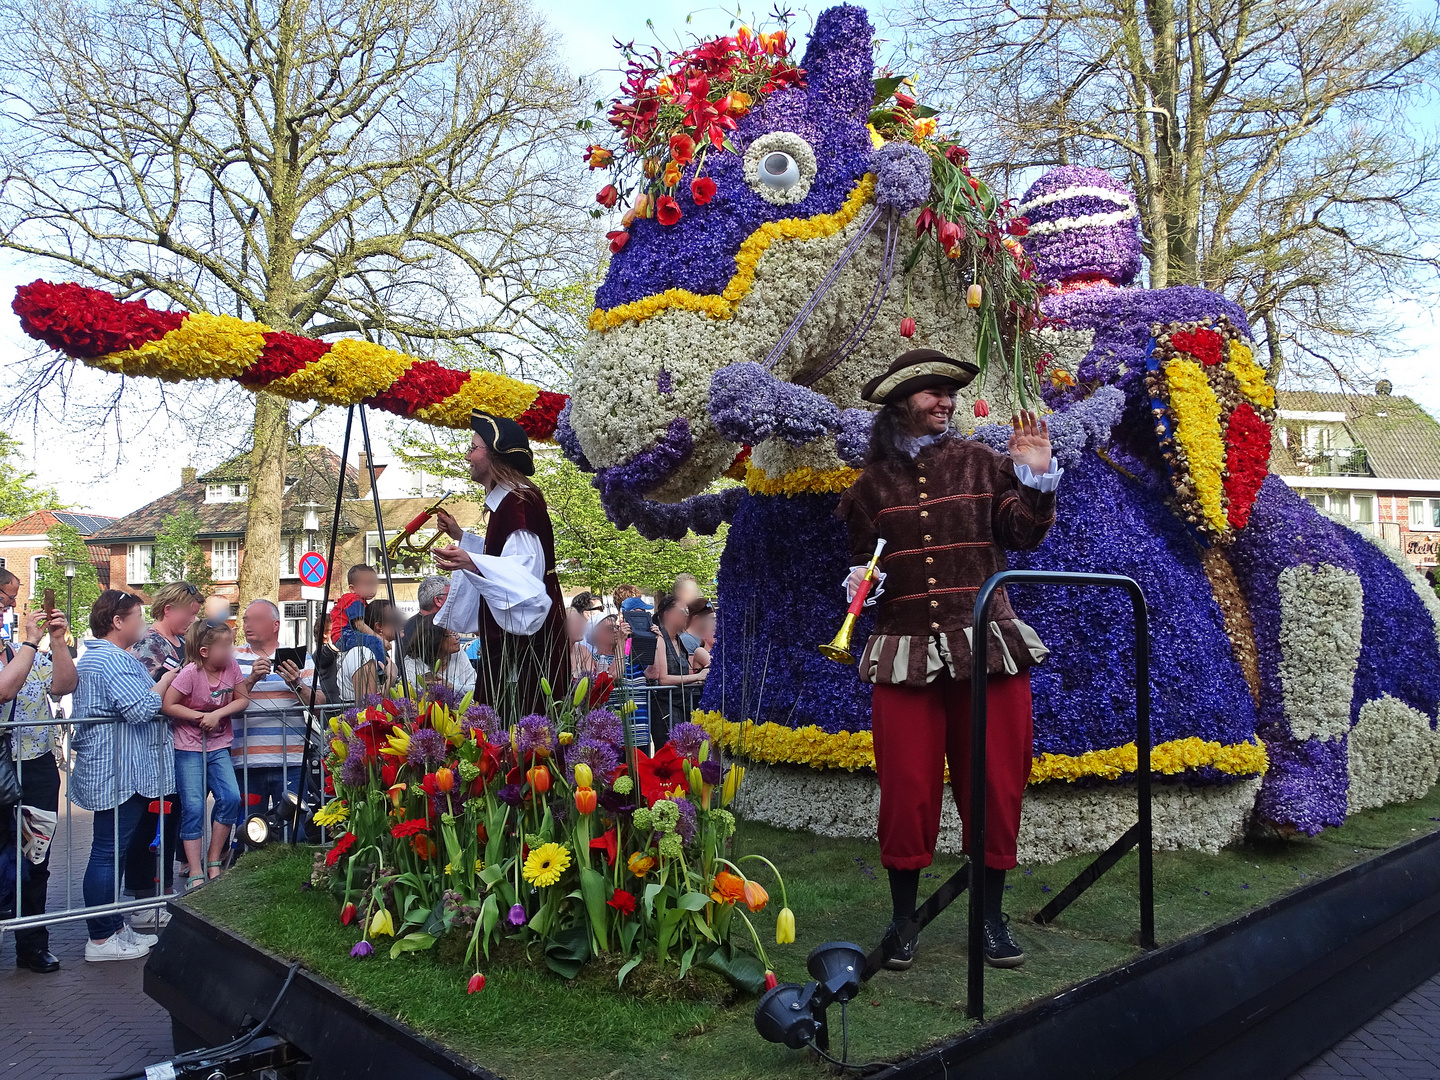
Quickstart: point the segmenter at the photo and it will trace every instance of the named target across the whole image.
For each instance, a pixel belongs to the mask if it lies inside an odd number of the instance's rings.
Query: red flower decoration
[[[617,830],[612,826],[600,837],[591,839],[589,847],[593,850],[600,850],[605,852],[607,863],[613,865],[616,860],[618,853]]]
[[[529,437],[536,439],[547,440],[553,437],[558,423],[558,416],[569,399],[568,395],[542,389],[531,404],[516,420]]]
[[[1027,218],[1021,217],[1012,219],[1007,225],[1006,229],[1009,234],[1016,237],[1023,237],[1027,235],[1029,230],[1029,222]]]
[[[1192,332],[1182,331],[1171,334],[1171,344],[1177,350],[1189,354],[1208,366],[1218,363],[1222,356],[1223,339],[1214,331],[1201,328]]]
[[[897,104],[902,108],[907,109],[913,109],[916,104],[916,99],[910,94],[897,90],[894,94],[894,98]]]
[[[467,994],[474,994],[483,990],[486,984],[486,975],[477,972],[470,977],[467,986]]]
[[[158,339],[180,326],[188,313],[153,310],[143,301],[120,301],[108,293],[74,284],[54,284],[38,280],[17,288],[12,307],[26,333],[71,356],[84,359],[133,348]]]
[[[618,201],[619,197],[619,193],[613,184],[604,186],[597,194],[596,199],[598,203],[607,209],[612,209]]]
[[[260,387],[298,372],[325,355],[331,346],[326,342],[281,331],[274,331],[264,334],[264,345],[258,359],[237,377],[237,381],[248,387]]]
[[[707,176],[703,176],[693,180],[690,186],[691,194],[696,205],[707,205],[716,193],[716,185],[714,180]]]
[[[988,417],[990,410],[987,402],[984,397],[979,397],[974,404],[974,415],[981,418]]]
[[[423,817],[401,822],[392,827],[390,831],[392,837],[399,839],[410,837],[427,831],[428,825]]]
[[[679,222],[684,215],[675,199],[668,195],[663,195],[658,198],[656,205],[656,213],[657,219],[662,226],[672,226]]]
[[[921,211],[917,218],[916,229],[916,238],[933,229],[938,219],[936,215],[931,208],[925,207]]]
[[[681,133],[670,136],[669,145],[672,159],[678,164],[683,166],[691,162],[694,156],[695,144],[693,139],[688,135]]]
[[[597,674],[589,691],[588,704],[589,708],[594,709],[606,703],[609,699],[613,691],[614,679],[608,671]]]
[[[1260,417],[1248,402],[1243,402],[1231,413],[1225,434],[1227,448],[1226,475],[1223,485],[1228,499],[1227,517],[1233,528],[1244,528],[1267,473],[1272,434],[1270,426]]]
[[[326,866],[333,866],[357,841],[356,834],[347,831],[335,843],[326,856]]]
[[[650,806],[664,797],[666,793],[678,787],[688,786],[688,779],[683,760],[668,741],[653,757],[637,750],[637,770],[641,793]]]
[[[623,229],[610,231],[605,234],[609,244],[609,249],[612,254],[618,254],[625,246],[629,239],[629,235],[628,231]]]
[[[916,322],[914,318],[907,316],[901,320],[899,330],[900,337],[908,338],[913,337],[916,331]]]
[[[625,916],[633,915],[636,907],[636,900],[633,894],[623,889],[616,889],[611,898],[607,901],[607,905],[615,909]]]
[[[432,360],[422,360],[412,364],[395,383],[372,399],[372,407],[406,417],[412,417],[419,408],[436,403],[460,391],[469,380],[469,372],[445,367]]]

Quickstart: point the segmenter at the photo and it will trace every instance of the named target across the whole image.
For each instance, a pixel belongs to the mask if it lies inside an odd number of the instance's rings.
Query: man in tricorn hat
[[[946,758],[969,845],[970,672],[973,608],[980,585],[1007,565],[1003,550],[1038,547],[1054,519],[1055,491],[1062,471],[1053,464],[1047,424],[1031,412],[1014,415],[1007,456],[956,435],[950,425],[959,391],[979,373],[977,367],[926,348],[903,353],[862,391],[866,400],[883,406],[874,420],[865,470],[840,501],[837,513],[848,523],[853,569],[847,584],[852,596],[879,538],[886,538],[874,630],[859,659],[860,678],[873,684],[872,721],[874,751],[881,792],[879,831],[882,864],[889,873],[895,930],[915,912],[920,871],[931,864],[937,841]],[[1035,631],[1018,619],[1002,590],[992,603],[990,628],[980,634],[988,655],[985,881],[985,957],[993,966],[1017,967],[1024,958],[1000,911],[1006,870],[1015,867],[1021,800],[1031,767],[1033,733],[1028,669],[1049,655]],[[904,970],[913,962],[915,943],[908,941],[886,966]]]
[[[452,515],[442,509],[436,513],[439,527],[459,543],[433,552],[437,567],[453,574],[450,594],[435,618],[435,624],[462,633],[478,633],[483,640],[475,700],[495,706],[510,723],[524,714],[546,711],[540,678],[547,678],[554,693],[566,692],[569,681],[568,643],[565,630],[565,606],[558,582],[552,529],[544,497],[530,479],[534,472],[534,459],[525,430],[515,421],[476,410],[471,415],[472,445],[466,456],[473,480],[485,489],[489,519],[484,538],[463,531]]]

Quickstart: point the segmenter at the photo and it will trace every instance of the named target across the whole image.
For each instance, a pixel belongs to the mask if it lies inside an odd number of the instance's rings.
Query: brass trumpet
[[[881,537],[877,542],[874,552],[863,577],[849,606],[841,627],[831,642],[818,646],[822,655],[831,660],[845,664],[853,664],[855,660],[850,650],[855,625],[867,599],[878,577],[878,563],[887,541]]]
[[[426,554],[439,538],[440,534],[437,530],[429,539],[418,547],[411,543],[411,537],[433,517],[451,494],[447,492],[428,508],[409,522],[387,542],[386,551],[388,558],[392,561],[400,560],[402,552],[411,556],[420,556]]]

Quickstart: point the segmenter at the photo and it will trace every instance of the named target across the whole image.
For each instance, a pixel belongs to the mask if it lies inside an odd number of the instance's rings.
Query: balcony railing
[[[1306,476],[1370,476],[1365,447],[1353,447],[1298,450],[1292,454]]]

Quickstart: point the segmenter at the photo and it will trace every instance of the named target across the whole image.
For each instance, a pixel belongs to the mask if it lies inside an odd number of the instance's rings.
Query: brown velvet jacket
[[[991,575],[1007,567],[1004,549],[1030,550],[1040,545],[1054,519],[1056,497],[1018,483],[1011,459],[978,442],[951,436],[923,448],[911,462],[889,460],[869,465],[841,499],[836,513],[848,523],[852,564],[868,564],[879,536],[888,540],[879,568],[887,575],[876,605],[875,628],[858,662],[862,680],[873,683],[924,686],[945,670],[960,681],[970,677],[972,612],[979,588]],[[1003,588],[992,600],[987,662],[991,674],[1015,673],[1040,663],[1049,653],[1033,629],[1018,619]]]

